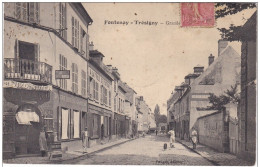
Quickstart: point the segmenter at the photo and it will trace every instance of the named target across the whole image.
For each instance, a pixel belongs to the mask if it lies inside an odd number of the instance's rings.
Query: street
[[[169,148],[169,140],[166,136],[147,135],[146,137],[137,139],[117,146],[111,148],[103,151],[76,159],[68,162],[68,161],[62,162],[65,164],[84,164],[113,165],[199,165],[208,166],[213,164],[205,159],[199,155],[189,150],[179,143],[174,144],[175,148]],[[168,144],[167,150],[163,150],[163,146],[164,142]]]

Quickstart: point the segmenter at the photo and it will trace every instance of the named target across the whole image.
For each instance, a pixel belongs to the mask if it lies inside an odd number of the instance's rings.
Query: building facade
[[[87,78],[88,62],[89,57],[88,50],[88,26],[92,24],[92,20],[81,3],[32,3],[23,2],[19,3],[5,3],[4,8],[4,40],[6,44],[4,47],[4,115],[3,119],[4,125],[4,130],[3,139],[5,144],[3,149],[4,157],[10,157],[21,154],[33,154],[40,153],[38,137],[41,129],[45,128],[51,141],[59,141],[63,143],[80,143],[81,132],[82,128],[80,122],[84,121],[83,116],[87,111],[87,84],[85,78]],[[55,70],[70,70],[69,79],[56,79]]]
[[[88,96],[89,94],[88,103],[88,117],[86,118],[88,122],[87,126],[89,130],[90,141],[90,145],[102,142],[106,142],[112,138],[112,122],[113,118],[112,103],[112,87],[113,77],[109,70],[103,63],[103,59],[104,55],[100,52],[96,50],[90,50],[90,57],[88,69]]]

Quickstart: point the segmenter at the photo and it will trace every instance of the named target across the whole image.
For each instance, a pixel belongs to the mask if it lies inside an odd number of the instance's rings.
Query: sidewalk
[[[234,155],[228,153],[224,153],[218,152],[214,150],[209,147],[199,144],[198,143],[196,149],[193,149],[192,143],[176,138],[176,142],[177,141],[186,147],[193,151],[197,153],[214,164],[216,165],[225,166],[246,166],[251,165],[251,163],[247,161],[240,159],[239,159]]]
[[[70,148],[70,151],[68,151],[62,154],[62,158],[57,158],[49,160],[49,158],[47,157],[36,156],[32,157],[24,157],[5,160],[3,160],[3,163],[12,164],[55,164],[64,161],[72,160],[80,157],[95,153],[109,148],[115,146],[122,144],[129,141],[133,140],[135,139],[119,139],[119,140],[107,143],[102,145],[103,144],[99,145],[87,149],[88,153],[82,153],[82,149],[80,150],[73,150],[73,148]]]

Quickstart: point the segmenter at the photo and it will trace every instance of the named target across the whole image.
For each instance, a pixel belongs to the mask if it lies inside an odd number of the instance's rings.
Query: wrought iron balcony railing
[[[29,60],[25,59],[5,58],[4,61],[4,75],[6,79],[15,79],[30,80],[48,83],[51,83],[52,81],[52,66],[48,65],[47,63],[36,61]]]

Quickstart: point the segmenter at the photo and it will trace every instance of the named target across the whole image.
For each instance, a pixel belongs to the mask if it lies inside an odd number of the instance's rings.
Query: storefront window
[[[68,139],[68,130],[69,116],[69,110],[67,109],[62,108],[62,134],[61,139]]]
[[[74,111],[74,138],[80,138],[80,121],[79,117],[80,115],[79,111]]]
[[[98,130],[98,115],[94,114],[93,115],[93,137],[99,137]]]

